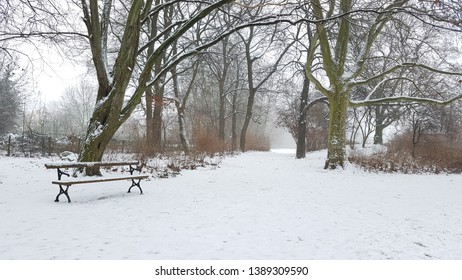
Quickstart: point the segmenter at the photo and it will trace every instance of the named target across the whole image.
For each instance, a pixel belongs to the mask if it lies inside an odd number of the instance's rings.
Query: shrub
[[[416,173],[428,172],[433,173],[462,173],[462,148],[459,139],[452,140],[442,134],[424,135],[419,143],[413,146],[412,137],[408,132],[395,137],[387,145],[385,150],[374,154],[367,154],[357,150],[352,151],[349,155],[349,161],[362,167],[368,170],[391,172]]]
[[[200,129],[193,132],[193,137],[194,147],[193,145],[194,152],[200,153],[204,153],[211,156],[222,153],[226,150],[226,144],[214,133],[205,129]]]
[[[321,127],[309,127],[307,128],[306,143],[306,151],[315,151],[325,149],[327,148],[328,138],[328,130]]]

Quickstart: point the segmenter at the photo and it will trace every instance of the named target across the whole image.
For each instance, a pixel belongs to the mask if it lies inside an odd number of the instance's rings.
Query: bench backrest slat
[[[118,161],[120,162],[59,162],[44,164],[47,169],[68,168],[93,167],[96,166],[113,166],[134,165],[139,165],[139,161],[130,161],[122,162]]]

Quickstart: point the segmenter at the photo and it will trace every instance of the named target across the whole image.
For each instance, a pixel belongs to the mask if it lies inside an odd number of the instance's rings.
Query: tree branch
[[[354,108],[366,106],[377,105],[402,105],[401,103],[429,104],[430,105],[444,106],[448,105],[453,102],[462,98],[462,93],[450,99],[441,101],[439,100],[428,98],[411,97],[407,96],[389,97],[360,101],[350,101],[349,106]]]
[[[433,72],[446,75],[461,76],[462,76],[462,72],[454,72],[445,70],[441,70],[424,64],[416,63],[405,62],[400,64],[399,64],[392,67],[386,70],[379,74],[364,80],[356,81],[351,82],[350,85],[355,86],[357,86],[367,84],[372,81],[378,79],[382,78],[389,74],[394,72],[400,69],[407,68],[414,68],[412,67],[422,68],[430,71]]]
[[[318,103],[322,102],[328,105],[329,107],[328,97],[324,96],[317,98],[312,101],[306,105],[300,113],[300,115],[305,114],[306,114],[309,109]]]
[[[157,60],[165,51],[172,44],[191,28],[195,24],[208,15],[217,8],[229,3],[234,0],[221,0],[211,4],[200,11],[164,41],[153,53],[148,59],[138,81],[138,85],[134,93],[122,110],[120,116],[120,120],[123,121],[127,119],[140,101],[145,89],[153,85],[157,79],[170,70],[175,65],[179,63],[182,59],[179,60],[175,63],[171,63],[168,67],[164,67],[160,73],[156,73],[156,77],[153,82],[149,82],[151,75],[152,68]],[[191,51],[193,52],[183,58],[183,59],[196,53],[198,51]],[[214,42],[217,43],[218,39]]]

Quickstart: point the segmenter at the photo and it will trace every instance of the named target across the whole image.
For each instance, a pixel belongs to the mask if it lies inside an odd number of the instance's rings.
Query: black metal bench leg
[[[68,194],[69,185],[67,185],[65,191],[62,186],[63,185],[59,185],[60,189],[60,191],[55,200],[55,202],[59,202],[59,196],[63,194],[67,197],[68,201],[69,204],[71,202],[70,198]]]
[[[132,188],[136,186],[137,187],[139,188],[140,192],[140,194],[143,194],[143,192],[140,186],[141,179],[138,179],[138,182],[135,182],[135,179],[132,179],[132,184],[128,190],[128,193],[130,193]]]
[[[62,169],[58,168],[57,170],[58,174],[58,180],[61,180],[62,175],[65,175],[69,177],[71,176],[67,173],[60,170]]]

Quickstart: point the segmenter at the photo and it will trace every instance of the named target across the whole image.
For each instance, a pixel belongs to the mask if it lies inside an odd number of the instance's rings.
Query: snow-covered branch
[[[364,100],[365,101],[371,100],[371,97],[376,93],[378,89],[384,85],[385,83],[396,80],[402,80],[411,82],[414,86],[415,87],[420,91],[419,87],[417,85],[414,80],[404,77],[395,77],[397,78],[393,78],[385,79],[381,81],[372,89],[368,95]]]
[[[126,120],[139,102],[146,88],[151,87],[155,82],[158,79],[180,62],[187,57],[197,53],[197,49],[185,54],[179,59],[168,65],[168,67],[164,67],[160,73],[156,73],[154,80],[150,81],[152,69],[155,63],[162,53],[184,34],[195,24],[208,15],[216,9],[224,5],[233,1],[234,0],[221,0],[214,3],[210,4],[199,12],[180,27],[169,37],[156,48],[146,63],[138,81],[139,84],[134,93],[121,111],[120,118],[121,121]],[[214,42],[217,43],[219,39]]]
[[[164,30],[151,39],[139,49],[138,53],[140,54],[141,53],[148,48],[153,45],[159,40],[167,34],[171,32],[172,29],[178,26],[180,26],[188,21],[189,20],[180,20],[176,22],[175,22],[164,28]]]
[[[317,98],[313,100],[305,106],[301,112],[300,111],[300,115],[304,114],[312,107],[318,103],[324,103],[329,106],[328,99],[326,96],[322,96],[322,97]]]
[[[433,72],[446,75],[458,76],[462,76],[462,72],[457,72],[439,69],[436,68],[428,65],[418,63],[414,63],[406,62],[394,66],[376,75],[366,79],[353,81],[350,84],[353,86],[357,86],[367,84],[374,80],[380,79],[383,78],[389,74],[394,72],[400,69],[407,68],[420,68]]]
[[[65,31],[58,31],[52,32],[38,31],[36,32],[27,32],[23,33],[13,32],[0,32],[0,42],[19,39],[29,38],[33,37],[49,39],[53,39],[61,37],[70,36],[77,36],[81,37],[88,38],[88,35],[82,33],[70,31],[71,32]]]
[[[349,106],[354,108],[359,107],[375,105],[402,105],[403,103],[410,104],[408,103],[421,104],[426,104],[440,106],[444,106],[448,105],[453,102],[462,98],[462,94],[461,94],[447,100],[439,100],[428,98],[424,98],[405,96],[388,97],[382,98],[374,99],[359,101],[350,101]]]

